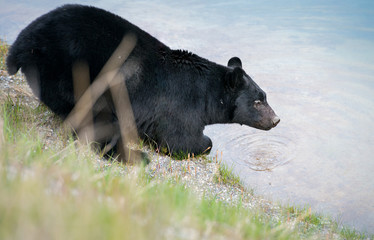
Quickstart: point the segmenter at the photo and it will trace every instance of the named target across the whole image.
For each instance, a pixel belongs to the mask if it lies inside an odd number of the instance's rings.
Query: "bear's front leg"
[[[164,117],[168,114],[164,114],[164,116],[158,119],[155,130],[151,133],[146,134],[157,144],[157,148],[162,152],[183,158],[187,157],[189,153],[194,155],[207,154],[209,153],[212,147],[212,143],[211,139],[203,134],[204,126],[199,122],[194,119],[196,121],[186,121],[185,119],[181,119],[174,115],[174,117]]]
[[[210,138],[208,136],[204,135],[203,134],[201,141],[200,149],[197,149],[197,153],[196,153],[197,155],[202,154],[209,154],[212,148],[212,142]]]
[[[173,156],[177,156],[181,158],[187,158],[188,154],[192,155],[193,153],[195,156],[203,154],[208,154],[210,151],[212,147],[212,142],[210,138],[206,136],[201,133],[198,137],[189,135],[190,134],[181,135],[180,138],[174,136],[168,140],[164,141],[164,145],[168,148],[168,152]]]

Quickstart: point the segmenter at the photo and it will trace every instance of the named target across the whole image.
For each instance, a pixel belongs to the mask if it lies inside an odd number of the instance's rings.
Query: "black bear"
[[[141,138],[150,140],[160,148],[167,148],[170,153],[180,152],[197,154],[208,153],[213,144],[209,138],[202,133],[206,125],[218,123],[238,123],[264,130],[268,130],[276,126],[280,120],[268,104],[265,92],[243,71],[241,60],[236,57],[231,58],[226,66],[216,64],[187,51],[171,49],[141,29],[120,17],[104,10],[89,6],[75,5],[64,5],[36,19],[22,31],[10,49],[7,59],[7,67],[9,74],[14,74],[21,68],[35,94],[54,112],[65,119],[73,109],[77,100],[73,82],[74,74],[73,69],[77,63],[87,64],[87,75],[91,85],[94,84],[101,71],[125,37],[131,35],[136,42],[128,55],[120,62],[119,71],[126,86],[138,132]],[[118,113],[111,91],[107,90],[94,102],[93,119],[95,139],[103,147],[110,143],[116,145],[121,139]],[[105,131],[106,136],[98,136],[103,123],[112,123]],[[114,58],[121,58],[120,54]]]

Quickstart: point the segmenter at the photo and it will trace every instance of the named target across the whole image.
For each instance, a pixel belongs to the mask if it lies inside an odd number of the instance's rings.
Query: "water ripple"
[[[294,155],[295,147],[293,140],[284,136],[278,135],[271,135],[259,133],[260,134],[253,134],[249,135],[247,134],[238,136],[230,141],[230,147],[236,150],[240,159],[241,164],[255,171],[271,171],[277,167],[286,164],[292,160]]]

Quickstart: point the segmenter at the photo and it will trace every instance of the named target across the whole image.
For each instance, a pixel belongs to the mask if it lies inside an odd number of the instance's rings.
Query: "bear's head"
[[[237,57],[232,57],[228,63],[228,70],[225,77],[225,88],[230,99],[231,110],[230,113],[230,119],[233,123],[237,123],[246,125],[263,130],[269,130],[274,127],[280,122],[280,118],[276,115],[271,107],[267,104],[266,94],[245,72],[242,68],[241,60]]]

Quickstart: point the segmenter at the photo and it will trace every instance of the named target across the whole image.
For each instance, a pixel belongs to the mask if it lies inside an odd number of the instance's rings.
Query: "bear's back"
[[[150,53],[155,51],[159,48],[167,48],[166,46],[150,35],[121,17],[99,8],[72,4],[68,4],[58,8],[36,19],[22,31],[10,49],[8,67],[10,74],[14,74],[21,67],[25,68],[29,65],[36,65],[42,73],[44,69],[40,69],[46,66],[56,66],[50,70],[55,71],[62,67],[69,69],[75,61],[86,61],[90,67],[91,78],[94,79],[120,43],[123,38],[126,34],[131,33],[137,36],[137,46],[135,50],[139,50]]]

